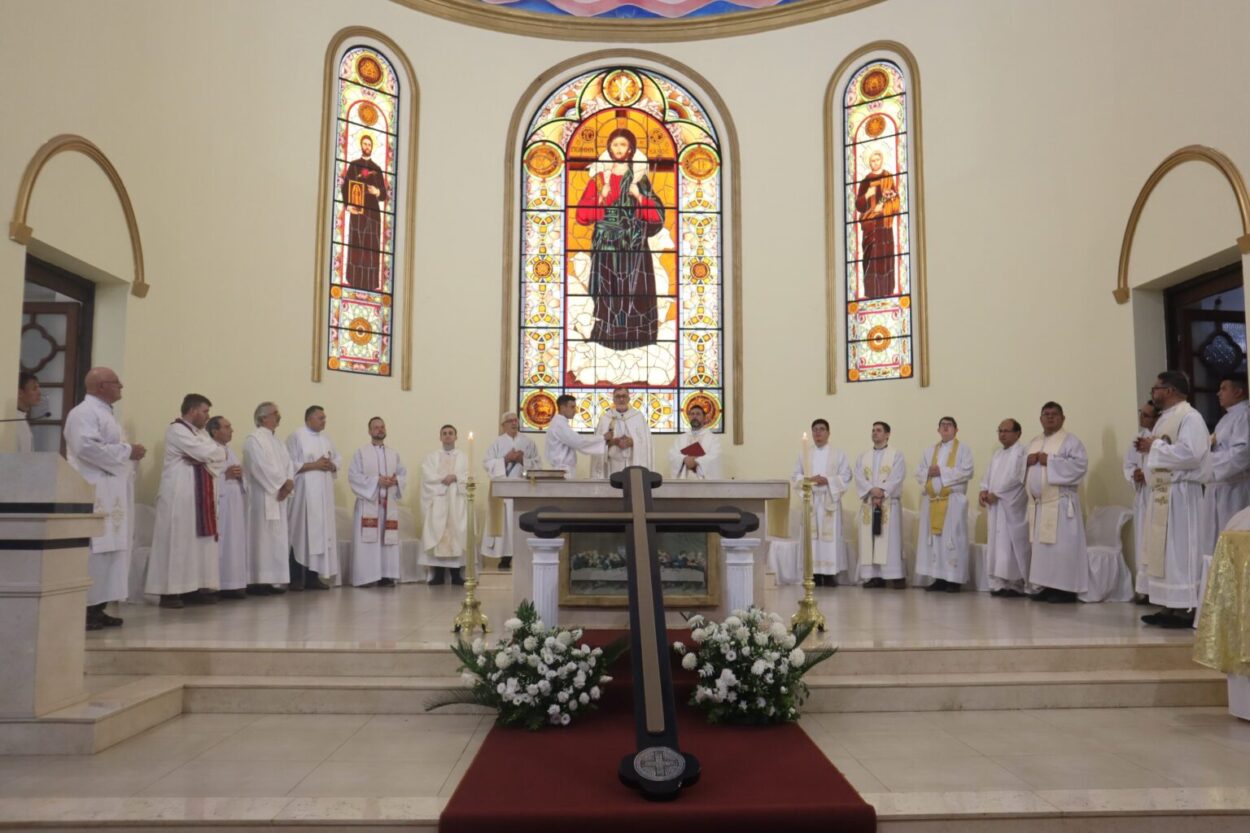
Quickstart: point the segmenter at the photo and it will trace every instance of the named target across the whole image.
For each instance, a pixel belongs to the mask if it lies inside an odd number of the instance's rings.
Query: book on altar
[[[680,450],[680,455],[698,458],[706,455],[705,450],[699,442],[695,442]]]
[[[524,473],[524,477],[532,480],[565,479],[568,473],[563,469],[527,469]]]

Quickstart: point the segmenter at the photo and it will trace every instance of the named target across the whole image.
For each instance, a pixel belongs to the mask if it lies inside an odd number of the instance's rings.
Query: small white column
[[[540,618],[547,627],[558,625],[559,581],[559,557],[564,544],[564,538],[528,538],[527,542],[532,555],[532,600]]]
[[[721,538],[720,542],[725,556],[725,603],[728,610],[747,609],[754,604],[754,577],[755,551],[761,542],[758,538],[745,537],[738,539]]]

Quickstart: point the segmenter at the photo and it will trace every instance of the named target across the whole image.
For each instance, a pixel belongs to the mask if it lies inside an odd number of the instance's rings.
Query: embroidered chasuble
[[[949,504],[949,497],[951,493],[951,486],[944,484],[940,491],[936,490],[933,484],[935,478],[929,477],[925,483],[925,491],[929,499],[929,523],[931,535],[942,535]],[[955,467],[959,446],[959,442],[957,438],[952,441],[944,468],[952,469]],[[941,448],[941,442],[934,447],[932,455],[930,459],[936,462]]]

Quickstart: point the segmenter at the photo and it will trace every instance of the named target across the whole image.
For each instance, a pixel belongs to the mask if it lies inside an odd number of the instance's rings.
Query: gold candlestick
[[[474,596],[478,584],[477,577],[475,543],[476,534],[475,525],[474,499],[476,486],[474,479],[470,474],[465,485],[467,500],[468,523],[467,528],[465,580],[464,584],[465,594],[461,609],[453,623],[453,632],[462,635],[471,635],[479,626],[484,634],[489,632],[488,619],[480,610],[480,601]]]
[[[800,601],[798,610],[791,618],[792,629],[804,624],[813,624],[818,631],[824,632],[826,624],[825,618],[819,610],[813,591],[815,585],[814,578],[813,547],[811,538],[812,500],[813,483],[811,477],[804,477],[802,484],[802,534],[804,565],[804,596]]]

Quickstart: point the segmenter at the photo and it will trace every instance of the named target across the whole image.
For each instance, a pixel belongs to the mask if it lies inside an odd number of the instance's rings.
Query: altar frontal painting
[[[564,534],[565,548],[560,561],[560,604],[565,606],[628,608],[628,585],[625,532],[576,532]],[[665,608],[714,607],[720,603],[720,573],[717,535],[704,533],[662,532],[655,535]]]

